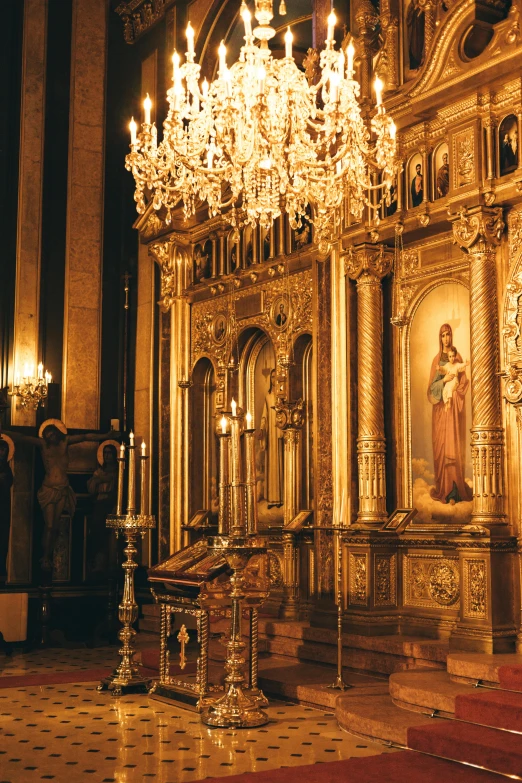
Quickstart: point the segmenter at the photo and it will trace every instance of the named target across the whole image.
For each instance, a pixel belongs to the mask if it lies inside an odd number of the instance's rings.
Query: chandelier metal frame
[[[137,212],[143,213],[151,199],[155,210],[165,208],[167,225],[171,222],[172,213],[182,202],[186,219],[193,215],[200,203],[207,202],[210,216],[222,215],[235,230],[246,225],[268,228],[285,211],[293,228],[300,226],[310,204],[318,246],[327,248],[338,218],[338,208],[346,198],[350,212],[360,221],[365,207],[377,212],[397,175],[395,126],[382,105],[382,83],[375,79],[376,108],[365,120],[359,103],[360,87],[354,76],[354,49],[351,42],[345,51],[334,49],[335,14],[329,14],[326,44],[320,55],[320,78],[311,85],[292,57],[292,34],[289,27],[285,37],[285,58],[274,59],[267,43],[276,34],[270,23],[273,17],[272,0],[255,0],[255,15],[258,25],[252,30],[250,12],[243,1],[241,13],[246,30],[238,61],[229,68],[226,63],[226,48],[220,43],[218,77],[209,85],[205,79],[200,86],[201,66],[195,62],[194,32],[189,22],[187,30],[188,50],[183,64],[175,51],[173,57],[173,83],[167,94],[169,109],[159,144],[156,125],[151,122],[151,102],[148,95],[144,103],[144,118],[139,135],[134,118],[131,122],[131,151],[126,158],[126,168],[135,176]],[[371,192],[381,190],[382,198],[371,197]]]

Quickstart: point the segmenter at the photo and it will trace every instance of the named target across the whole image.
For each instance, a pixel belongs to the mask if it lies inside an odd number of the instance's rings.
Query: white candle
[[[336,23],[336,17],[333,11],[329,15],[327,21],[328,26],[327,29],[327,42],[333,42],[334,36],[334,30]]]
[[[124,459],[125,455],[125,445],[126,444],[122,443],[120,445],[120,459]]]
[[[393,141],[394,140],[396,139],[396,126],[394,122],[392,121],[389,127],[389,131],[390,137]]]
[[[227,420],[225,416],[223,415],[220,422],[221,424],[221,430],[222,434],[226,434],[227,430]]]
[[[219,59],[219,70],[222,74],[226,68],[226,48],[222,40],[218,49]]]
[[[205,78],[202,84],[202,94],[205,100],[208,96],[209,88],[209,84],[206,78]]]
[[[291,31],[290,27],[288,27],[284,37],[285,43],[285,58],[292,58],[292,49],[293,35]]]
[[[148,93],[147,94],[143,104],[144,108],[144,123],[150,126],[151,122],[151,114],[152,102]]]
[[[232,416],[234,417],[236,416],[237,408],[237,404],[235,400],[233,398],[231,402],[231,406]]]
[[[354,55],[355,51],[353,43],[352,44],[351,40],[347,48],[348,62],[347,66],[348,76],[350,76],[353,72],[354,59]]]
[[[146,456],[146,445],[145,441],[142,441],[141,446],[141,456],[144,457]]]
[[[194,31],[189,20],[187,27],[186,33],[188,50],[187,55],[194,55]]]
[[[245,27],[245,38],[250,38],[252,35],[251,19],[251,15],[247,7],[242,12],[242,17]]]
[[[131,431],[129,435],[129,444],[132,448],[134,445],[134,433]]]
[[[232,95],[231,78],[230,70],[226,67],[223,73],[223,75],[224,83],[225,81],[226,93],[227,97],[231,97]]]
[[[38,365],[38,380],[43,379],[43,365],[44,364],[40,363]]]
[[[344,77],[344,69],[345,59],[344,52],[341,50],[339,53],[337,68],[339,76],[340,79]]]
[[[174,52],[172,56],[173,68],[173,80],[175,83],[178,78],[179,74],[180,61],[180,57],[176,50],[174,50]]]
[[[137,124],[132,116],[131,122],[130,120],[129,126],[131,137],[131,145],[135,145],[137,141]]]
[[[374,81],[374,87],[376,98],[376,104],[378,108],[382,103],[382,97],[383,83],[379,77],[376,77]]]
[[[252,416],[250,412],[248,411],[247,410],[246,416],[246,420],[247,428],[249,429],[251,428],[252,420]]]
[[[48,384],[52,382],[52,374],[50,373],[47,374],[48,380]]]

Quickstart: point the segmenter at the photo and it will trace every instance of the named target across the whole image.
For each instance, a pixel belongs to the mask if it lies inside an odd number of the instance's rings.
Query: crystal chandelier
[[[359,106],[360,87],[354,76],[354,48],[350,42],[345,53],[334,48],[335,13],[329,14],[326,44],[320,55],[320,77],[315,84],[309,84],[304,72],[298,68],[292,55],[292,34],[289,27],[285,37],[285,58],[273,58],[267,42],[276,34],[270,23],[273,17],[273,0],[255,0],[255,15],[258,25],[252,30],[252,17],[244,1],[240,10],[246,32],[238,61],[228,68],[224,43],[220,44],[218,77],[209,85],[206,79],[200,84],[200,66],[195,62],[194,31],[188,24],[186,61],[182,64],[178,52],[173,55],[173,84],[167,93],[169,111],[163,126],[163,139],[158,143],[156,126],[151,121],[151,102],[148,95],[144,103],[144,121],[139,135],[134,118],[131,122],[131,151],[126,158],[126,168],[132,172],[136,183],[135,197],[138,213],[143,213],[150,198],[155,209],[165,208],[169,224],[172,210],[182,201],[186,218],[194,214],[199,203],[207,202],[210,216],[221,214],[235,229],[245,225],[268,227],[285,211],[293,228],[298,227],[310,204],[316,241],[326,250],[336,218],[336,211],[345,198],[354,217],[360,221],[365,205],[375,212],[383,202],[397,172],[395,126],[382,105],[382,81],[375,79],[376,108],[366,122]]]
[[[15,377],[12,389],[8,391],[8,395],[19,399],[21,408],[27,408],[31,407],[35,410],[42,406],[48,395],[48,386],[52,381],[52,376],[46,369],[45,373],[41,362],[38,366],[36,377],[34,374],[34,364],[32,367],[26,364],[24,368],[24,373],[23,378]]]

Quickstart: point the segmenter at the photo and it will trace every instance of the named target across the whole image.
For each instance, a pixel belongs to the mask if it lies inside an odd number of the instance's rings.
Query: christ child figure
[[[448,362],[438,367],[439,372],[444,376],[443,381],[444,384],[442,392],[442,397],[445,404],[445,409],[449,408],[453,394],[459,383],[459,374],[465,370],[469,365],[469,361],[458,363],[457,358],[458,351],[453,345],[447,350]]]

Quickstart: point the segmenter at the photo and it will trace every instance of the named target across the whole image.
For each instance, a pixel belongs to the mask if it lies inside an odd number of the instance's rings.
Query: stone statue
[[[11,440],[0,437],[0,585],[5,584],[7,577],[7,562],[9,542],[11,514],[11,489],[13,482],[13,475],[9,464],[14,452],[14,448]]]
[[[265,454],[265,477],[264,496],[269,508],[275,506],[281,506],[283,502],[283,433],[276,425],[276,412],[275,408],[277,400],[275,393],[276,372],[273,368],[270,373],[270,385],[265,400],[261,419],[260,430],[261,447]]]
[[[73,516],[76,508],[76,497],[70,485],[67,473],[69,462],[69,446],[87,441],[98,442],[107,439],[108,434],[118,434],[113,432],[101,435],[92,433],[68,436],[66,427],[59,419],[48,419],[40,426],[39,437],[23,435],[16,432],[7,433],[16,441],[35,446],[40,450],[45,470],[45,476],[37,495],[44,519],[41,566],[43,571],[51,572],[53,564],[53,551],[59,533],[61,516],[65,512]]]

